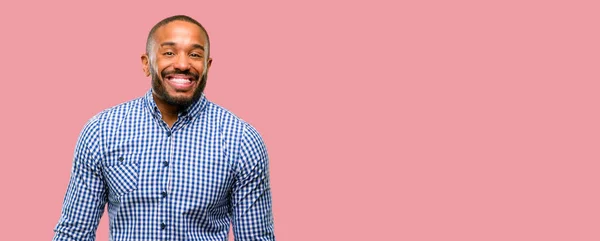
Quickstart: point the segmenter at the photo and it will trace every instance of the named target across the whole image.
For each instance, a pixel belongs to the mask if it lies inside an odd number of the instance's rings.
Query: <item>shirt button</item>
[[[123,161],[124,159],[122,156],[118,158],[119,161]]]
[[[163,161],[163,166],[168,167],[169,163],[168,161]]]
[[[165,223],[161,223],[160,226],[160,227],[163,231],[166,227],[166,224]]]
[[[161,195],[163,198],[167,197],[167,193],[168,192],[164,191],[162,193],[161,191]]]
[[[167,133],[168,138],[169,137],[171,136],[171,132],[169,130]]]

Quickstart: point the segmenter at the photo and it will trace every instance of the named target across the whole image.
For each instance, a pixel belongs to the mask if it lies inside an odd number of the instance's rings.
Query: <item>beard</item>
[[[188,107],[200,98],[206,85],[206,75],[199,76],[199,75],[195,73],[188,70],[186,71],[175,70],[171,71],[163,70],[160,77],[154,70],[151,66],[150,70],[152,78],[152,88],[154,92],[159,98],[167,103],[167,104],[180,107],[182,110]],[[176,97],[169,94],[166,89],[162,80],[165,80],[165,76],[169,75],[171,74],[181,74],[191,76],[193,77],[193,81],[200,81],[198,86],[194,91],[191,97]]]

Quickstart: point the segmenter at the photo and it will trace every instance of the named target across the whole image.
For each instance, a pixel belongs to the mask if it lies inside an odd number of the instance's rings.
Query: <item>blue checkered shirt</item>
[[[207,100],[204,95],[179,115],[178,119],[170,129],[163,120],[149,90],[144,96],[103,111],[89,120],[80,134],[75,151],[72,171],[61,214],[53,240],[95,240],[97,226],[107,202],[108,206],[110,241],[138,240],[143,241],[184,240],[227,240],[231,222],[236,240],[275,240],[274,236],[267,151],[260,135],[253,127],[223,108]]]

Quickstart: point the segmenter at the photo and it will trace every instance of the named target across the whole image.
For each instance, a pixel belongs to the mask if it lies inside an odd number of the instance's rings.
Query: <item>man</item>
[[[252,126],[238,118],[228,111],[208,101],[203,93],[212,59],[209,54],[210,44],[207,32],[197,21],[187,16],[179,15],[164,19],[153,27],[148,35],[146,53],[141,57],[144,73],[152,78],[152,89],[142,97],[108,109],[91,118],[82,131],[77,143],[71,176],[60,219],[55,229],[54,240],[95,240],[96,228],[107,202],[110,223],[110,240],[116,241],[127,240],[226,240],[231,222],[236,240],[274,240],[267,152],[260,135]]]

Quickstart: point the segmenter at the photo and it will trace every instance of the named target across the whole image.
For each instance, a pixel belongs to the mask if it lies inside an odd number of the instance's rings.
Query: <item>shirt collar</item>
[[[200,98],[194,102],[183,111],[179,112],[179,117],[185,117],[192,118],[197,116],[204,110],[206,106],[208,101],[203,92]],[[152,93],[152,89],[148,90],[143,98],[146,105],[151,114],[157,117],[162,118],[162,116],[154,100]]]

